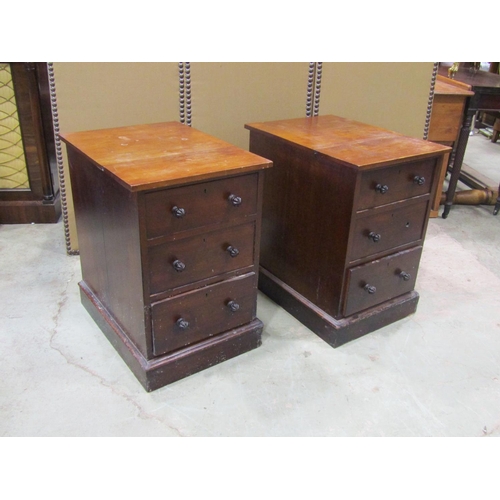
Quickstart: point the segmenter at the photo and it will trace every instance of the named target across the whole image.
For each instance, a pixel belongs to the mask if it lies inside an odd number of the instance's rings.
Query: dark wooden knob
[[[423,185],[425,182],[425,178],[422,176],[420,176],[416,175],[413,180],[414,183],[419,185]]]
[[[375,190],[380,193],[383,194],[385,194],[389,189],[390,188],[386,185],[378,184],[375,186]]]
[[[369,294],[373,294],[376,293],[376,287],[372,285],[367,284],[364,286],[364,290],[368,292]]]
[[[239,251],[237,248],[230,245],[229,245],[226,250],[227,250],[231,257],[233,257],[233,258],[239,255]]]
[[[227,307],[233,312],[234,312],[238,311],[240,306],[239,305],[238,303],[232,300],[227,303]]]
[[[177,326],[182,329],[187,329],[189,326],[189,322],[182,318],[179,318],[176,322]]]
[[[233,206],[237,206],[241,205],[242,201],[242,198],[233,194],[231,194],[228,198],[228,199]]]
[[[410,274],[407,273],[403,271],[400,273],[400,277],[405,281],[409,281],[411,277]]]
[[[185,214],[185,209],[175,206],[174,206],[171,211],[174,216],[178,218],[180,218],[184,216]]]
[[[183,262],[179,260],[175,260],[172,264],[174,268],[177,272],[182,272],[185,268],[186,267],[184,263]]]
[[[380,241],[381,237],[381,235],[373,232],[370,232],[369,235],[368,235],[371,240],[376,243],[376,242]]]

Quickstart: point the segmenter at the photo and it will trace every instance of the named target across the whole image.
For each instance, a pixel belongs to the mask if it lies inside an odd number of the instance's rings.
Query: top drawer
[[[225,222],[254,215],[257,211],[258,173],[228,178],[148,193],[145,195],[147,239],[150,239],[207,225]]]
[[[430,193],[432,185],[435,163],[436,165],[436,157],[431,159],[399,165],[395,165],[383,168],[366,171],[361,174],[360,187],[356,210],[366,209],[425,194]]]

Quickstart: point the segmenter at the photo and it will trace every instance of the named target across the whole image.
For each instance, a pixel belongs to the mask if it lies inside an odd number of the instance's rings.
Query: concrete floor
[[[421,296],[417,312],[410,317],[334,350],[261,293],[258,298],[258,316],[265,324],[262,347],[151,393],[146,393],[80,304],[77,282],[81,279],[79,257],[66,255],[62,222],[54,225],[0,225],[0,354],[0,436],[500,436],[500,216],[493,217],[491,206],[454,206],[447,220],[431,218],[416,287]]]

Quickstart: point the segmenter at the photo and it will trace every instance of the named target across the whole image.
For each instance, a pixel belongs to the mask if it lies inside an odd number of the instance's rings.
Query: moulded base
[[[45,202],[41,200],[0,200],[0,224],[19,224],[42,223],[57,223],[61,216],[61,203],[59,193],[49,202]]]
[[[409,316],[415,312],[419,298],[418,292],[413,291],[349,317],[338,320],[334,318],[261,266],[259,274],[259,289],[303,324],[334,348]]]
[[[82,303],[93,319],[146,390],[150,392],[260,346],[263,324],[257,318],[251,322],[174,352],[170,353],[147,360],[132,342],[94,294],[83,281],[79,283]]]

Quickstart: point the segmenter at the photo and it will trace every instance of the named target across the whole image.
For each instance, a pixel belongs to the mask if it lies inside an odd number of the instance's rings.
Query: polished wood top
[[[166,186],[175,185],[217,177],[230,176],[271,167],[270,161],[178,122],[160,123],[60,134],[61,139],[70,147],[77,149],[95,163],[102,170],[132,191],[138,191]]]
[[[451,148],[439,144],[409,137],[384,129],[359,122],[331,115],[247,124],[245,128],[281,138],[287,141],[329,156],[338,162],[361,169],[369,169],[400,162],[406,159],[415,160],[447,153]]]
[[[445,77],[441,75],[437,75],[435,87],[435,95],[449,95],[470,96],[474,95],[474,92],[470,90],[471,86],[467,84]]]

